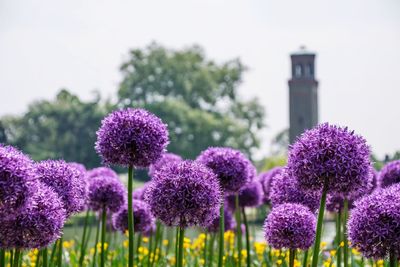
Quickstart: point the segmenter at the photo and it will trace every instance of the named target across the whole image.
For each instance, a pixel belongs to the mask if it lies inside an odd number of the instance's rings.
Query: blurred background
[[[168,123],[171,139],[168,150],[188,158],[194,158],[207,146],[233,146],[248,154],[261,171],[285,163],[288,142],[289,116],[289,93],[288,80],[292,77],[290,55],[304,45],[316,55],[314,72],[318,85],[318,120],[346,126],[365,136],[371,146],[378,170],[383,161],[400,159],[400,111],[399,107],[400,87],[400,2],[396,0],[278,1],[196,1],[192,0],[148,1],[68,1],[0,0],[0,142],[17,146],[37,160],[49,158],[62,158],[83,163],[89,168],[100,165],[100,160],[93,148],[100,121],[111,110],[122,107],[143,107],[155,113]]]

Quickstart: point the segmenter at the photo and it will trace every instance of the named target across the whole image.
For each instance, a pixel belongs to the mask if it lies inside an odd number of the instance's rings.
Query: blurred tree
[[[123,78],[118,94],[120,107],[143,107],[153,112],[160,117],[169,125],[171,143],[167,149],[188,158],[195,158],[201,151],[209,146],[231,146],[239,149],[251,156],[252,150],[258,148],[260,143],[257,133],[264,125],[265,111],[255,98],[244,102],[238,95],[238,88],[241,83],[245,66],[237,59],[218,64],[206,58],[202,49],[196,45],[179,51],[167,49],[154,43],[143,49],[135,49],[130,52],[130,57],[121,67]]]
[[[68,161],[74,161],[83,163],[88,167],[94,167],[100,165],[100,160],[94,149],[94,143],[96,139],[96,132],[100,125],[101,120],[110,108],[107,104],[101,104],[99,94],[92,102],[82,102],[78,97],[63,89],[57,95],[55,101],[40,101],[32,103],[29,107],[28,111],[21,117],[4,117],[4,124],[8,143],[16,146],[20,148],[25,152],[31,155],[34,160],[39,160],[51,158],[54,159],[62,158]]]
[[[7,141],[6,133],[6,129],[4,127],[2,121],[0,121],[0,143],[6,143]]]
[[[272,139],[271,146],[271,154],[276,156],[279,155],[286,155],[288,151],[289,141],[289,129],[285,129],[281,131]]]

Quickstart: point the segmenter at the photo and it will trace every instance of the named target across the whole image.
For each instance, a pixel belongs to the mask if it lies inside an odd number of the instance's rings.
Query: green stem
[[[182,227],[180,227],[179,238],[179,254],[178,256],[179,260],[178,267],[182,267],[183,265],[183,251],[184,235],[184,230],[186,230]]]
[[[14,254],[14,250],[11,250],[10,253],[10,261],[9,259],[10,263],[10,267],[13,267],[13,262],[14,256],[13,258]]]
[[[247,257],[247,267],[250,267],[251,265],[250,247],[250,241],[249,228],[247,218],[245,211],[245,209],[243,206],[242,211],[243,219],[245,226],[246,243]]]
[[[325,182],[321,197],[319,210],[318,215],[316,234],[313,251],[312,263],[312,267],[317,267],[318,264],[319,254],[320,245],[322,233],[322,227],[324,215],[326,201],[327,191],[327,182]]]
[[[50,257],[49,266],[52,267],[54,262],[54,258],[57,250],[59,240],[58,242],[58,240],[54,243]]]
[[[340,208],[338,212],[336,215],[336,244],[337,250],[336,254],[337,260],[337,265],[340,267],[342,260],[342,251],[340,246],[341,240],[342,230],[341,232],[341,227],[342,221],[341,223],[342,217],[342,213]]]
[[[213,233],[212,235],[211,233],[211,238],[209,246],[209,257],[208,264],[209,262],[208,266],[213,266],[213,262],[214,250],[214,246],[215,236],[217,236]]]
[[[348,267],[348,261],[349,255],[348,256],[349,248],[348,250],[347,232],[347,228],[348,210],[348,202],[347,198],[344,199],[343,218],[343,239],[344,245],[343,249],[344,255],[344,267]]]
[[[205,235],[204,246],[203,254],[204,262],[204,266],[207,266],[207,242],[208,234],[206,231]]]
[[[236,193],[235,197],[235,201],[236,213],[235,211],[237,226],[237,239],[238,257],[238,266],[241,267],[242,255],[241,257],[242,245],[242,239],[241,224],[241,220],[239,202],[239,197],[238,193]]]
[[[13,265],[11,266],[19,267],[20,250],[19,249],[15,249],[14,257],[13,261]]]
[[[96,235],[95,240],[94,248],[94,252],[92,260],[92,267],[96,266],[96,259],[97,251],[97,247],[99,236],[100,229],[101,223],[101,221],[99,221],[97,225]]]
[[[178,250],[179,246],[178,247],[179,243],[179,227],[176,227],[176,231],[175,244],[175,265],[176,267],[178,266],[179,256]]]
[[[153,245],[153,235],[151,232],[150,235],[148,247],[149,254],[148,255],[147,262],[147,266],[150,267],[151,263],[151,258],[152,258],[151,254]]]
[[[57,266],[60,267],[62,266],[62,262],[63,246],[63,236],[61,236],[59,240],[58,258],[57,259]]]
[[[43,265],[43,267],[47,267],[48,265],[48,248],[46,247],[42,249]]]
[[[137,236],[137,241],[136,252],[138,255],[139,251],[139,247],[141,246],[142,237],[142,233],[140,231],[139,234]]]
[[[303,261],[303,267],[307,267],[308,260],[308,256],[309,250],[307,249],[304,254]]]
[[[218,267],[222,267],[223,262],[224,248],[224,223],[225,225],[224,220],[224,197],[222,197],[220,208],[220,212],[219,229],[219,250],[218,263]]]
[[[133,267],[134,263],[134,223],[133,204],[133,200],[132,196],[133,192],[133,167],[129,165],[128,174],[128,227],[129,237],[128,235],[129,241],[129,262],[128,267]]]
[[[156,226],[155,241],[152,249],[153,253],[153,256],[152,261],[150,265],[150,267],[153,267],[155,262],[156,256],[156,252],[157,250],[160,237],[161,225],[159,221],[157,219]]]
[[[82,266],[85,254],[85,243],[87,230],[89,215],[90,213],[89,208],[86,212],[85,220],[84,223],[84,227],[82,236],[81,245],[80,255],[79,262],[79,266]]]
[[[389,262],[390,260],[389,265],[391,267],[396,267],[397,265],[398,259],[397,261],[397,256],[396,252],[392,249],[391,248],[389,255],[389,259],[390,257]]]
[[[100,266],[103,267],[105,266],[105,257],[106,253],[105,249],[105,245],[106,227],[106,209],[107,208],[103,207],[102,216],[101,239],[101,257]]]
[[[5,251],[4,249],[0,249],[0,267],[4,267],[5,265]]]
[[[294,263],[295,259],[296,249],[290,249],[289,252],[289,267],[294,267]]]
[[[42,255],[42,250],[39,250],[39,252],[36,257],[36,262],[35,266],[40,266],[40,259]]]

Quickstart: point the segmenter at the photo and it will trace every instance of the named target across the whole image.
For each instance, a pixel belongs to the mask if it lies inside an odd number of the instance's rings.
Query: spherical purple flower
[[[384,188],[397,183],[400,183],[400,160],[390,162],[384,166],[380,172],[379,179],[379,183],[380,187]]]
[[[69,162],[68,165],[71,165],[69,166],[73,167],[79,171],[83,174],[87,173],[86,172],[86,168],[83,164],[75,162]]]
[[[348,221],[348,233],[349,239],[354,247],[356,247],[362,253],[364,257],[369,258],[382,259],[389,255],[390,250],[394,250],[399,256],[400,250],[400,185],[396,185],[383,189],[379,189],[372,194],[364,197],[357,201]]]
[[[178,155],[171,153],[163,153],[159,159],[154,163],[149,166],[149,168],[148,173],[150,177],[152,177],[155,171],[160,169],[167,164],[171,164],[170,163],[182,161],[182,157],[181,157]]]
[[[261,184],[257,181],[255,180],[251,182],[242,187],[239,191],[239,206],[242,207],[256,207],[260,205],[262,203],[263,193]],[[235,199],[236,195],[235,194],[231,194],[226,198],[228,202],[227,204],[230,210],[235,210]]]
[[[302,134],[290,149],[288,159],[288,167],[298,181],[300,186],[306,189],[315,190],[321,190],[326,183],[326,189],[330,192],[336,192],[346,194],[362,186],[366,183],[370,168],[370,150],[364,138],[345,128],[334,126],[324,123]]]
[[[168,135],[167,126],[157,117],[153,114],[143,109],[138,109],[126,108],[128,109],[118,110],[113,112],[103,119],[101,127],[97,132],[97,139],[95,147],[96,151],[102,158],[104,163],[109,164],[113,164],[125,166],[132,166],[140,168],[145,168],[158,160],[168,144]]]
[[[236,225],[236,222],[234,218],[233,217],[232,212],[231,212],[227,209],[225,209],[224,212],[224,228],[225,232],[231,230],[235,229]],[[213,233],[215,233],[219,231],[219,221],[221,217],[219,215],[219,213],[218,213],[212,222],[207,227],[207,231]]]
[[[15,148],[11,146],[4,146],[0,145],[0,217],[8,216],[13,214],[25,206],[29,197],[35,190],[35,176],[32,160]]]
[[[14,248],[23,249],[41,248],[46,246],[58,239],[61,235],[63,226],[66,219],[66,212],[64,208],[64,205],[59,196],[53,189],[41,183],[37,183],[36,192],[29,199],[29,204],[13,217],[5,218],[0,218],[0,248],[10,249]]]
[[[316,219],[312,212],[306,207],[300,204],[286,203],[273,208],[266,220],[264,225],[265,237],[268,243],[273,247],[277,249],[285,248],[292,249],[298,249],[307,250],[313,243],[316,232]]]
[[[109,212],[114,213],[119,211],[126,203],[126,196],[127,192],[122,182],[117,179],[112,177],[103,176],[99,176],[93,178],[89,180],[89,184],[88,205],[92,210],[97,211],[102,211],[104,207]]]
[[[307,207],[314,213],[318,208],[320,203],[321,191],[315,191],[305,190],[299,187],[297,180],[284,169],[280,174],[276,175],[272,183],[270,195],[272,206],[277,206],[286,203],[294,203],[301,204]]]
[[[262,186],[263,192],[263,203],[265,204],[269,204],[270,202],[270,195],[271,185],[274,179],[274,177],[282,171],[283,167],[275,167],[266,172],[259,174],[258,179],[260,182]]]
[[[185,227],[197,225],[206,226],[217,216],[216,210],[219,209],[221,197],[220,187],[216,175],[209,169],[200,163],[192,161],[183,161],[170,164],[160,170],[155,172],[154,176],[145,193],[145,200],[149,205],[153,214],[168,226],[176,226]]]
[[[81,212],[85,207],[87,192],[87,185],[84,178],[84,174],[80,173],[76,168],[72,167],[62,160],[47,160],[39,162],[35,166],[35,171],[40,181],[52,188],[60,197],[64,204],[64,207],[68,216],[74,213]]]
[[[246,158],[246,156],[239,151],[231,148],[221,147],[211,147],[201,153],[197,159],[197,161],[203,164],[211,169],[217,176],[220,182],[221,188],[227,193],[233,193],[238,192],[239,189],[246,184],[251,181],[256,174],[256,170],[252,163]]]
[[[146,182],[148,183],[143,184],[143,186],[135,189],[132,194],[133,199],[135,199],[139,200],[144,201],[144,197],[145,191],[150,182]]]
[[[135,232],[145,232],[150,230],[151,225],[153,225],[155,221],[155,217],[151,214],[149,206],[145,202],[135,199],[134,201],[133,199],[134,229]],[[116,229],[124,233],[128,230],[128,209],[125,205],[118,213],[113,214],[113,224]]]
[[[97,167],[99,168],[95,168],[86,172],[86,179],[89,180],[96,177],[103,177],[114,178],[118,179],[118,176],[116,172],[115,172],[111,169],[107,167]]]

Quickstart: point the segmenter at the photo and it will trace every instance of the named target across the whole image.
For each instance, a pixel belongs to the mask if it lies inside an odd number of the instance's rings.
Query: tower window
[[[303,72],[302,65],[298,64],[296,64],[294,68],[294,76],[297,77],[301,77]]]
[[[305,68],[305,76],[308,77],[312,77],[313,75],[313,68],[312,63],[311,65],[310,63],[306,65]]]

